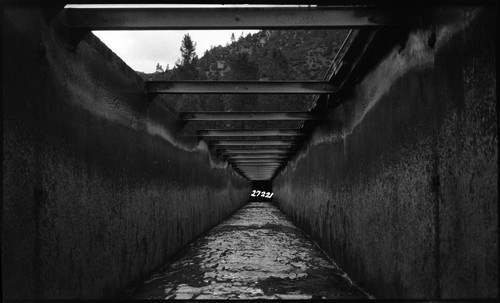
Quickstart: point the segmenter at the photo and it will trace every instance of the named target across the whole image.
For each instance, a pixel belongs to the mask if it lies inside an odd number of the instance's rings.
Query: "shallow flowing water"
[[[311,299],[340,299],[369,298],[364,292],[352,283],[346,275],[324,255],[322,251],[300,230],[293,225],[275,206],[266,202],[254,202],[248,204],[228,219],[192,243],[188,247],[178,258],[173,260],[157,273],[132,290],[125,299]]]

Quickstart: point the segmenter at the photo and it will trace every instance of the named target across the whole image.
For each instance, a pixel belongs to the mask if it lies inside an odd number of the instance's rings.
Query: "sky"
[[[226,45],[230,40],[232,32],[237,40],[243,31],[245,37],[249,33],[257,33],[259,30],[208,30],[170,31],[159,30],[143,31],[93,31],[94,34],[134,70],[149,73],[155,72],[157,63],[160,63],[164,69],[168,64],[171,69],[181,54],[180,49],[183,36],[188,32],[196,45],[196,52],[201,58],[205,51],[211,48],[211,46]]]
[[[224,45],[229,42],[233,32],[237,40],[242,32],[245,37],[249,33],[257,33],[259,30],[246,30],[236,29],[234,30],[201,30],[179,31],[152,30],[148,31],[93,31],[94,34],[134,70],[149,73],[155,72],[157,63],[159,63],[165,69],[168,63],[170,70],[180,56],[180,49],[183,36],[188,32],[196,45],[196,52],[199,57],[203,56],[204,52],[213,46]],[[244,7],[249,5],[171,5],[67,5],[66,8],[72,7],[73,8],[124,7]],[[253,7],[269,7],[274,5],[250,5]],[[281,7],[292,7],[301,5],[278,5]]]

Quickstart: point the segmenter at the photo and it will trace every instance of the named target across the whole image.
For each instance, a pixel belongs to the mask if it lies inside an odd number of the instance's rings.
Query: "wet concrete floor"
[[[189,245],[182,254],[136,288],[132,289],[126,299],[321,299],[364,299],[369,298],[364,292],[350,282],[349,278],[334,264],[323,253],[304,233],[293,225],[278,208],[267,202],[251,202],[238,211],[231,217]]]

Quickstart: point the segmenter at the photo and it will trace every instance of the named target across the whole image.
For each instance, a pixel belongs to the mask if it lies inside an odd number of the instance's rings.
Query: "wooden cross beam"
[[[378,8],[362,6],[324,6],[320,7],[251,7],[237,8],[233,7],[219,8],[178,8],[158,7],[128,8],[94,8],[76,7],[66,8],[63,13],[63,17],[65,25],[72,28],[79,28],[89,30],[160,30],[215,29],[336,29],[395,26],[404,24],[408,22],[397,9],[388,7],[384,8]]]

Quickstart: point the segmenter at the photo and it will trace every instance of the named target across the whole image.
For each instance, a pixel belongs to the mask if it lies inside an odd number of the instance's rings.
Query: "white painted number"
[[[256,190],[252,190],[251,196],[254,197],[258,197],[271,198],[273,195],[273,193],[269,192],[262,191]]]

